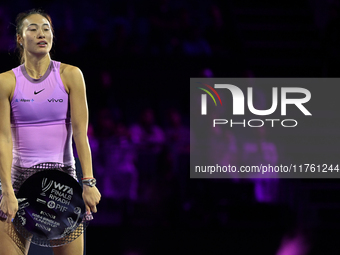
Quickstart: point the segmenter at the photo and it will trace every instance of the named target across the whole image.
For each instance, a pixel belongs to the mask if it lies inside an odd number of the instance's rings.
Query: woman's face
[[[35,55],[38,54],[48,54],[52,47],[53,39],[53,35],[49,21],[44,17],[38,14],[32,14],[26,18],[23,22],[22,31],[22,37],[18,36],[18,42],[22,44],[23,48],[28,52]]]

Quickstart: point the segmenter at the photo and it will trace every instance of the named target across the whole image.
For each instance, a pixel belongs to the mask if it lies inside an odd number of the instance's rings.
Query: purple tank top
[[[60,63],[52,60],[46,72],[40,79],[34,79],[27,74],[25,67],[21,65],[16,68],[12,69],[16,78],[16,84],[14,94],[11,103],[11,125],[13,144],[13,166],[30,167],[37,164],[45,162],[56,162],[71,166],[75,164],[72,148],[72,128],[70,119],[69,102],[67,93],[60,77]]]

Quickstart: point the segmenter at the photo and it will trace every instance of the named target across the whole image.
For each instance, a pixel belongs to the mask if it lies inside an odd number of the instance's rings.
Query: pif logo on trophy
[[[62,212],[63,212],[67,210],[66,206],[70,204],[70,202],[72,199],[73,192],[73,188],[66,185],[60,183],[54,180],[48,180],[48,178],[43,178],[41,185],[42,187],[42,192],[39,194],[43,196],[48,196],[48,198],[53,200],[47,203],[47,207],[51,209],[58,209]],[[49,191],[50,189],[49,195],[46,195],[46,192]],[[54,203],[56,202],[54,201],[61,203],[62,205]]]

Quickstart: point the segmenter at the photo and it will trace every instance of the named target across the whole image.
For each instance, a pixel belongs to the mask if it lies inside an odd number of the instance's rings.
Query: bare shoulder
[[[60,68],[60,74],[65,77],[68,78],[72,78],[72,76],[82,74],[81,70],[78,67],[71,65],[63,63],[61,63]]]
[[[16,80],[14,72],[11,70],[6,72],[0,73],[0,97],[3,97],[1,98],[12,96],[14,92]]]
[[[0,73],[0,83],[1,85],[3,84],[7,84],[7,86],[10,82],[12,85],[15,85],[15,75],[13,71],[11,70],[6,72]]]
[[[64,84],[66,91],[69,92],[72,87],[79,85],[77,84],[82,84],[84,83],[83,79],[83,75],[81,71],[78,67],[72,65],[61,63],[60,68],[60,72],[61,78]]]

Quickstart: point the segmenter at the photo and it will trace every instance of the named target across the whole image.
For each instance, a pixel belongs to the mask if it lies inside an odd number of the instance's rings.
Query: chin
[[[48,50],[43,50],[36,52],[36,54],[41,55],[45,55],[50,53],[50,49]]]

